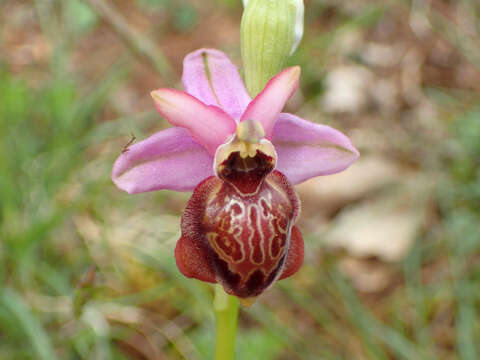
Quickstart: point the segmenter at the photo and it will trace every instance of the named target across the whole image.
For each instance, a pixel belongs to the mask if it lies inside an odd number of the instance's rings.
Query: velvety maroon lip
[[[271,285],[275,280],[293,275],[301,266],[303,259],[303,242],[300,232],[293,226],[298,214],[299,202],[292,185],[281,172],[275,171],[266,175],[252,196],[238,191],[233,185],[216,177],[212,177],[199,184],[188,203],[182,218],[182,235],[175,252],[177,265],[182,273],[186,276],[209,282],[220,283],[228,293],[243,298],[256,297]],[[252,177],[237,175],[236,182],[249,183]],[[241,188],[251,188],[245,184],[241,184]]]

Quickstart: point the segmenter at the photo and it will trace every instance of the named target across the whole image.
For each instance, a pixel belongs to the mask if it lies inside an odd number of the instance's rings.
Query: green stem
[[[216,319],[216,339],[215,360],[234,360],[235,356],[235,343],[236,337],[239,302],[237,297],[228,295],[223,289],[221,285],[217,284],[215,290],[214,308]]]

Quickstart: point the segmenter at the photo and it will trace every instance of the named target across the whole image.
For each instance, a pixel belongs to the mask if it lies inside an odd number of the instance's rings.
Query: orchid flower
[[[299,202],[293,186],[313,177],[331,174],[344,170],[358,158],[359,154],[346,136],[330,127],[313,123],[291,114],[281,112],[285,104],[298,87],[300,72],[299,66],[287,68],[272,78],[261,92],[252,101],[236,68],[224,53],[213,49],[199,49],[184,58],[183,81],[185,92],[164,88],[151,92],[157,109],[174,127],[161,131],[134,145],[120,155],[113,166],[112,179],[119,188],[132,194],[165,189],[179,191],[194,191],[183,214],[181,225],[182,234],[176,246],[175,255],[178,268],[185,276],[222,285],[227,293],[243,298],[255,298],[275,281],[293,275],[303,263],[303,242],[300,232],[294,225],[299,213]]]

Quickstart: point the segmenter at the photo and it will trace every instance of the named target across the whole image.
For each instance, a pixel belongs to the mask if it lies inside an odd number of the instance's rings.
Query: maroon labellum
[[[217,177],[209,177],[197,186],[185,210],[181,223],[182,236],[177,245],[175,252],[178,267],[185,276],[222,285],[227,293],[243,298],[257,297],[276,280],[291,276],[299,269],[303,261],[303,241],[300,233],[294,224],[299,211],[299,202],[292,185],[282,173],[273,170],[275,166],[275,153],[268,154],[269,148],[262,145],[243,144],[243,150],[247,145],[249,156],[243,151],[230,151],[239,148],[238,142],[233,141],[225,154],[225,159],[217,165]]]

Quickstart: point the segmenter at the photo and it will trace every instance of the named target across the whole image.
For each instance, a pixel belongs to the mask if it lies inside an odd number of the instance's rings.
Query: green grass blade
[[[13,290],[6,288],[1,295],[1,301],[6,309],[12,316],[16,318],[18,325],[24,332],[27,338],[30,342],[39,359],[48,360],[54,360],[58,359],[51,344],[48,336],[35,316],[20,296]]]

